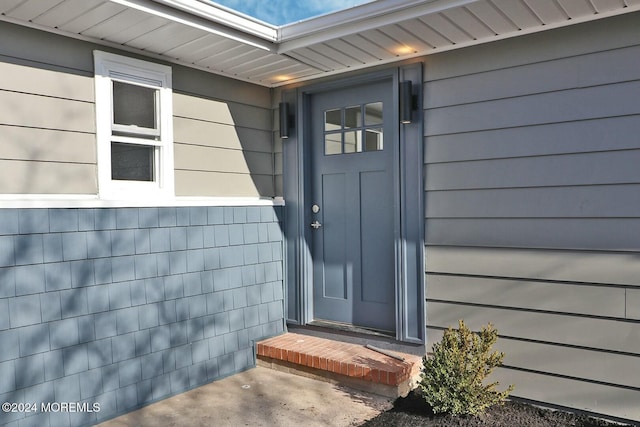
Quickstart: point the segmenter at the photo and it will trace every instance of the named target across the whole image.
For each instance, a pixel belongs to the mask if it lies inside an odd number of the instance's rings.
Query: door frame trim
[[[281,100],[295,106],[296,118],[295,128],[288,140],[282,141],[283,161],[283,191],[285,199],[285,303],[287,323],[303,325],[313,321],[313,266],[311,256],[311,230],[308,226],[311,214],[306,207],[310,206],[311,183],[308,115],[313,94],[343,87],[390,79],[393,90],[392,98],[395,106],[399,106],[399,81],[412,80],[417,107],[413,114],[414,119],[411,124],[400,124],[398,107],[394,108],[394,119],[398,131],[395,139],[400,148],[394,152],[394,186],[397,190],[394,195],[395,273],[396,340],[424,345],[426,331],[424,269],[423,143],[422,121],[422,62],[408,65],[345,78],[337,79],[283,91]]]

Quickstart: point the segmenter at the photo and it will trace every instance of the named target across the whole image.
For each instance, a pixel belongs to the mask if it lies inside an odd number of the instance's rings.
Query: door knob
[[[318,221],[316,220],[310,224],[311,227],[317,230],[318,229],[323,225]]]

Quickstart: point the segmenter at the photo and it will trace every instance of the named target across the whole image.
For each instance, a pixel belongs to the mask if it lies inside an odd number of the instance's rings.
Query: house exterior
[[[0,426],[86,426],[254,366],[254,341],[285,332],[288,326],[347,324],[386,333],[400,344],[424,352],[461,318],[474,329],[491,321],[499,329],[506,365],[495,373],[500,382],[516,384],[514,395],[536,402],[590,412],[615,419],[640,421],[640,286],[638,174],[640,94],[640,2],[629,0],[457,0],[383,0],[285,27],[271,27],[199,0],[1,0],[0,5],[0,401],[20,403],[74,402],[86,405],[81,412],[0,412]]]

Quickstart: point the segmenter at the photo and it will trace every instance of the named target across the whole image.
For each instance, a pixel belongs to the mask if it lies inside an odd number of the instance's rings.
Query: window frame
[[[172,69],[168,66],[96,50],[94,54],[96,129],[97,149],[98,191],[100,199],[123,200],[174,197],[173,111],[172,104]],[[159,101],[156,106],[158,133],[145,128],[113,124],[113,81],[117,81],[157,89]],[[154,147],[154,181],[113,180],[112,176],[111,143],[130,143]],[[157,136],[156,140],[148,136]]]
[[[366,102],[359,105],[352,105],[341,107],[334,107],[324,110],[324,125],[323,129],[324,141],[324,156],[345,155],[349,155],[384,151],[384,142],[383,121],[377,122],[369,123],[367,119],[367,107],[371,105],[380,104],[381,109],[383,108],[382,101]],[[378,139],[377,148],[372,150],[366,149],[367,145],[367,133],[374,133],[380,135]],[[328,113],[334,113],[339,112],[340,124],[328,121]],[[355,112],[356,116],[356,122],[354,126],[347,123],[347,116]],[[332,148],[339,144],[340,146],[340,151],[327,150],[328,142],[332,142]],[[353,144],[347,142],[347,135],[354,134]],[[347,151],[348,146],[353,147],[353,150]],[[334,139],[328,139],[328,137],[338,137]],[[333,117],[334,120],[338,117]]]

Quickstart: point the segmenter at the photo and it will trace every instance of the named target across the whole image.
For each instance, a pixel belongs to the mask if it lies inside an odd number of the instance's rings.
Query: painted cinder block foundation
[[[0,343],[0,402],[70,402],[99,404],[99,412],[26,412],[0,413],[0,426],[87,426],[149,403],[254,366],[254,341],[283,332],[282,237],[278,207],[194,207],[63,209],[0,209]]]

